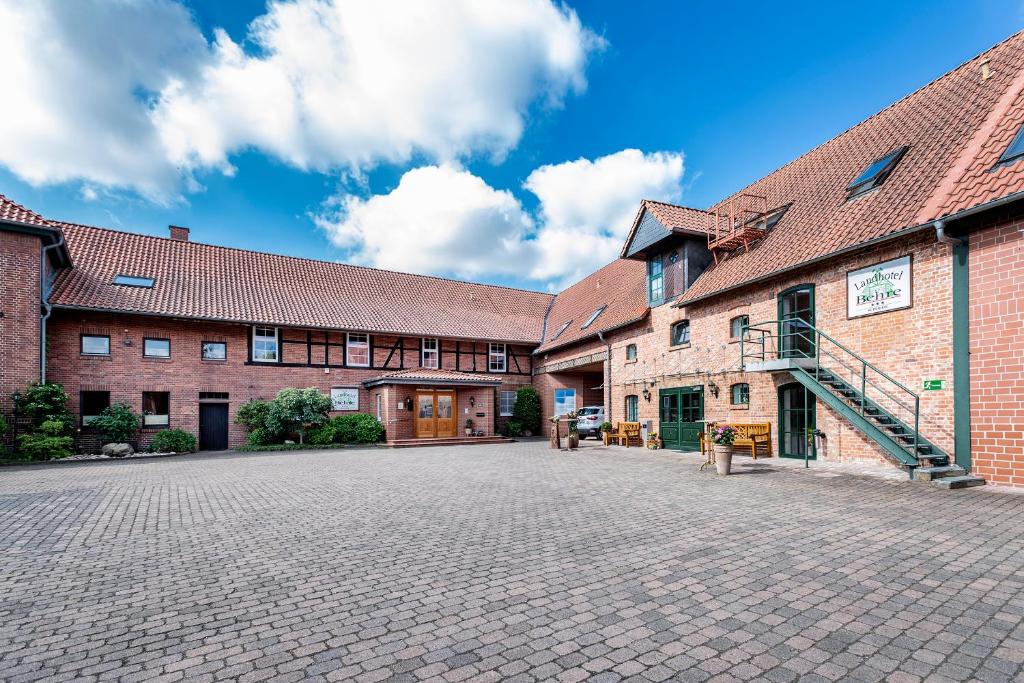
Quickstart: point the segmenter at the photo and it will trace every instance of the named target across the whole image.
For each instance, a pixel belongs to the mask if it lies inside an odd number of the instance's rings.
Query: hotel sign
[[[909,255],[847,273],[848,319],[912,307],[911,272],[911,258]]]
[[[332,411],[354,411],[358,410],[358,388],[332,388],[331,393]]]

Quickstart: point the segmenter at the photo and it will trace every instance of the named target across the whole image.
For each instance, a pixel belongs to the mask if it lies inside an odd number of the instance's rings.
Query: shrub
[[[18,438],[18,455],[23,459],[34,461],[41,461],[64,458],[73,454],[73,438],[66,436],[55,436],[42,433],[22,434]],[[55,421],[49,421],[55,424],[61,424]]]
[[[62,423],[69,429],[73,422],[72,417],[67,407],[68,396],[61,384],[48,382],[44,384],[32,383],[21,396],[18,402],[17,407],[20,414],[31,419],[34,427],[39,427],[44,421],[58,421]]]
[[[610,421],[604,421],[600,427],[600,431],[605,433],[613,431],[614,427]]]
[[[191,453],[197,450],[197,441],[194,435],[182,429],[166,429],[158,432],[154,435],[148,447],[148,452],[165,453],[171,452],[178,453]]]
[[[539,394],[534,387],[528,385],[520,388],[517,392],[516,403],[513,410],[513,418],[521,425],[521,429],[528,430],[534,434],[539,433],[541,418],[541,403]]]
[[[505,426],[505,435],[511,438],[513,438],[521,436],[523,431],[522,424],[518,421],[513,419],[508,421]]]
[[[270,403],[268,426],[287,433],[294,432],[298,434],[300,444],[304,443],[304,438],[307,430],[320,426],[327,421],[331,405],[330,398],[314,387],[304,389],[287,388],[280,391]]]
[[[6,420],[0,414],[0,437],[6,434],[9,430],[9,426]]]
[[[141,421],[140,416],[136,414],[128,403],[119,402],[111,405],[106,408],[90,422],[90,426],[97,429],[105,443],[119,443],[128,441],[137,434]]]
[[[334,416],[323,425],[309,431],[308,438],[308,443],[321,445],[334,443],[338,444],[373,443],[380,441],[383,436],[384,428],[374,416],[363,413],[357,413],[348,415]]]
[[[257,446],[277,443],[283,440],[284,433],[269,424],[270,412],[270,401],[252,400],[240,407],[236,414],[235,422],[244,426],[247,431],[247,440],[250,445]]]

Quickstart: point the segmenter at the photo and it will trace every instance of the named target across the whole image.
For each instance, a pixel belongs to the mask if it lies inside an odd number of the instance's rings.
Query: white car
[[[596,438],[601,438],[600,426],[605,422],[604,406],[591,406],[582,408],[578,411],[579,417],[577,428],[580,439],[582,439],[592,436]]]

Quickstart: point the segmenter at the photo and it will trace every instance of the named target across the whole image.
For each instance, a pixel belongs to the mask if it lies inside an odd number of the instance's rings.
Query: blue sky
[[[537,288],[557,288],[613,258],[637,201],[644,196],[704,207],[819,144],[1018,30],[1024,15],[1018,2],[722,3],[582,2],[566,7],[533,0],[494,28],[481,3],[444,5],[446,10],[365,42],[345,33],[348,23],[373,36],[387,14],[344,2],[335,9],[313,0],[283,3],[141,0],[126,14],[55,2],[35,6],[0,0],[0,19],[17,19],[25,38],[0,48],[0,61],[23,65],[0,75],[0,84],[11,102],[26,102],[25,115],[0,118],[0,192],[50,217],[163,236],[169,223],[191,226],[196,241]],[[273,10],[279,21],[256,38],[250,24]],[[39,38],[63,33],[62,48],[38,50]],[[371,85],[350,85],[350,57]],[[421,40],[431,58],[397,49]],[[287,85],[315,81],[331,73],[325,87]]]

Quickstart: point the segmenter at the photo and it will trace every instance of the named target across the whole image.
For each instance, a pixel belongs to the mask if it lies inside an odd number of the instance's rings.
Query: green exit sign
[[[923,385],[923,389],[927,391],[941,390],[945,389],[946,380],[936,379],[930,379],[928,380],[924,380]]]

